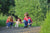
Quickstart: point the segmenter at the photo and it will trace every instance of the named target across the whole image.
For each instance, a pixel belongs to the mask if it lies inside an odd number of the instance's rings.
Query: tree
[[[0,15],[2,12],[4,16],[6,14],[7,15],[8,14],[9,16],[9,7],[12,6],[10,5],[15,6],[14,1],[15,0],[0,0]]]
[[[38,22],[39,21],[43,21],[44,19],[45,17],[46,19],[46,13],[48,8],[47,7],[47,0],[15,0],[15,6],[16,4],[15,9],[16,13],[14,14],[18,15],[22,20],[24,17],[24,13],[27,12],[28,12],[30,16],[34,21]]]

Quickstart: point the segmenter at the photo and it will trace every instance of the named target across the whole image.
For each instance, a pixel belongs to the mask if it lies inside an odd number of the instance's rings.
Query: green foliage
[[[50,33],[50,12],[48,13],[47,13],[46,17],[47,15],[47,17],[41,27],[41,32],[39,33]]]
[[[36,26],[36,23],[39,27],[40,23],[42,23],[42,22],[46,17],[46,13],[48,9],[47,0],[0,0],[0,4],[1,2],[0,7],[0,13],[3,13],[5,15],[9,14],[7,15],[13,14],[17,16],[23,20],[24,16],[24,13],[27,12],[29,13],[29,15],[33,21],[34,23],[33,22],[32,26]],[[7,16],[4,17],[3,15],[3,18],[7,17]],[[5,19],[2,20],[5,20],[5,22],[7,18]],[[1,21],[2,19],[0,16],[1,20],[0,18]],[[1,23],[3,21],[0,22]],[[15,6],[15,7],[14,8],[14,6]],[[5,23],[4,24],[5,26]],[[3,24],[1,24],[1,25],[2,25]]]
[[[4,16],[3,17],[1,13],[0,18],[0,26],[6,26],[7,15],[6,17],[6,15]]]
[[[0,26],[3,27],[1,26],[6,26],[6,21],[8,17],[8,16],[5,15],[4,17],[2,13],[0,16]],[[37,22],[33,22],[32,25],[33,26],[40,26],[40,23],[42,22],[38,22],[38,25],[35,23]],[[24,23],[20,24],[19,23],[19,27],[24,27]],[[15,18],[13,18],[14,20],[15,22]],[[13,27],[15,24],[14,22]]]
[[[15,0],[15,6],[16,4],[15,9],[16,13],[14,14],[16,15],[22,19],[24,18],[24,13],[27,12],[28,12],[31,18],[35,21],[43,21],[46,16],[47,8],[48,10],[47,5],[47,0],[42,0],[44,1],[40,0]]]
[[[8,14],[9,15],[8,11],[9,13],[9,7],[12,6],[10,5],[15,6],[14,1],[15,0],[0,0],[0,14],[3,13],[3,15],[7,15]]]

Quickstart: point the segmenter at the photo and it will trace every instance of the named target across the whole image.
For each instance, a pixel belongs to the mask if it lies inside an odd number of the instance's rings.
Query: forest
[[[50,0],[0,0],[0,26],[6,26],[5,22],[6,23],[6,21],[8,17],[9,16],[11,15],[11,16],[16,16],[20,18],[23,20],[24,19],[24,13],[28,12],[29,13],[29,15],[32,19],[33,20],[33,23],[32,26],[39,26],[42,25],[42,28],[44,24],[44,27],[45,27],[45,24],[42,23],[46,23],[47,24],[47,22],[49,23],[49,21],[48,20],[50,17],[49,16],[50,16],[50,13],[49,12],[50,12]],[[20,27],[23,26],[23,24],[22,25],[19,25]],[[46,16],[46,15],[49,15],[49,16]],[[41,30],[43,30],[43,28]],[[47,22],[44,21],[47,21]],[[15,21],[15,19],[14,20]],[[48,18],[47,17],[48,17]],[[47,28],[48,28],[48,27]],[[44,30],[45,30],[45,29]],[[43,32],[42,33],[43,33]]]

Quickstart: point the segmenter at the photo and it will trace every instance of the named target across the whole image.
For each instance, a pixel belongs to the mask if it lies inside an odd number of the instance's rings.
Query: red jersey
[[[31,21],[32,23],[32,21],[31,17],[26,18],[25,16],[24,19],[24,20],[28,21],[29,18]]]
[[[7,18],[6,24],[7,23],[10,22]],[[13,20],[10,21],[13,22]]]
[[[8,23],[10,21],[7,19],[6,23]]]

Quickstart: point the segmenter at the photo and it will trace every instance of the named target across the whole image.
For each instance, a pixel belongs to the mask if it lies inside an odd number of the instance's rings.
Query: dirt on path
[[[0,28],[0,33],[39,33],[40,31],[40,27],[36,27],[24,28],[12,28],[14,29],[10,28],[8,29],[4,27],[5,28]]]

